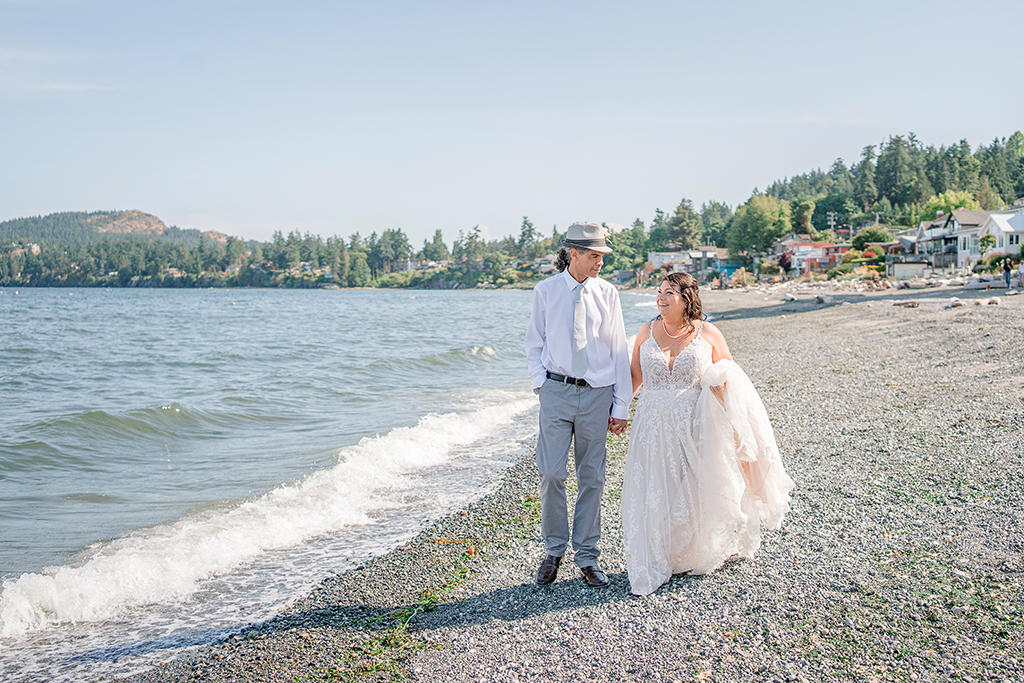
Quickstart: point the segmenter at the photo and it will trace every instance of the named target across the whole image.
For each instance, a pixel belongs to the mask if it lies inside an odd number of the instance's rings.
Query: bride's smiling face
[[[666,319],[668,322],[681,320],[685,311],[685,305],[679,290],[669,283],[663,282],[659,287],[656,299],[657,308],[663,319]]]

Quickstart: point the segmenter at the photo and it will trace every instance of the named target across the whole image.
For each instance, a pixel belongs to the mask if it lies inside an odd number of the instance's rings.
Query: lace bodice
[[[643,386],[645,390],[672,390],[679,391],[695,388],[699,394],[701,378],[712,362],[712,345],[701,336],[703,323],[700,323],[696,336],[678,355],[669,370],[669,359],[654,339],[653,330],[653,323],[651,323],[650,334],[640,347],[640,360],[643,377]]]

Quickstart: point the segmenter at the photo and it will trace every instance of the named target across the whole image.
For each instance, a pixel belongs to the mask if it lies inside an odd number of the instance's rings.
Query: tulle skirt
[[[719,361],[706,370],[699,388],[644,390],[634,417],[622,494],[622,511],[627,567],[632,592],[639,595],[650,594],[676,573],[702,574],[715,570],[732,556],[751,558],[761,545],[761,524],[778,529],[789,506],[789,497],[794,484],[784,471],[766,411],[750,380],[733,361]],[[708,387],[726,384],[722,402]]]

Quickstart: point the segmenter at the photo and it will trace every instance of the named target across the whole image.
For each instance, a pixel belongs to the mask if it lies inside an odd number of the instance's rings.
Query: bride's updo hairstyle
[[[692,326],[694,320],[703,320],[705,317],[699,295],[699,286],[695,278],[687,273],[672,273],[665,277],[664,282],[670,285],[679,292],[685,306],[684,319]]]

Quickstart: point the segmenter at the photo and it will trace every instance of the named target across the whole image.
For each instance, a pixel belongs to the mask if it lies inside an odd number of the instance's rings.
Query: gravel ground
[[[704,293],[706,309],[725,314],[719,323],[736,358],[757,386],[773,420],[786,468],[796,482],[793,509],[779,532],[767,532],[756,559],[734,562],[705,577],[678,576],[646,599],[628,593],[618,506],[627,439],[610,436],[601,561],[612,583],[606,590],[587,588],[570,562],[553,586],[537,587],[531,581],[542,551],[535,468],[529,458],[511,468],[494,494],[441,521],[404,546],[355,570],[331,578],[276,618],[136,676],[137,683],[180,681],[412,680],[417,681],[641,680],[730,681],[909,680],[1024,681],[1024,457],[1022,453],[1024,338],[1024,296],[997,296],[999,305],[985,305],[993,293],[946,289],[839,296],[827,305],[755,290]],[[944,308],[950,296],[963,298],[964,307]],[[918,307],[894,305],[912,299]]]

